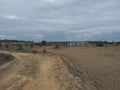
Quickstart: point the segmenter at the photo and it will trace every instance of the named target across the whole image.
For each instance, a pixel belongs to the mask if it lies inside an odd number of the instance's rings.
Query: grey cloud
[[[17,39],[22,39],[27,40],[29,39],[38,41],[43,39],[50,40],[99,40],[97,39],[106,40],[120,40],[120,26],[119,28],[120,20],[120,15],[119,17],[120,11],[119,0],[98,0],[100,1],[92,0],[60,0],[11,0],[0,0],[0,32],[5,35],[10,35]],[[7,38],[5,37],[1,36],[0,38]]]

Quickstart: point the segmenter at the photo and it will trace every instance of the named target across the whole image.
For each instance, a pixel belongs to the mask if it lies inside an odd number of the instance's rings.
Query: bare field
[[[70,63],[64,63],[64,62],[60,57],[50,53],[43,54],[39,53],[34,54],[32,53],[24,53],[8,52],[4,51],[4,55],[6,52],[6,54],[11,53],[11,55],[15,57],[12,61],[7,62],[4,64],[0,65],[0,90],[96,90],[96,89],[89,81],[83,82],[83,78],[81,78],[74,73],[74,72],[76,69],[71,66]],[[73,68],[73,73],[71,72],[70,71],[67,65],[68,65]],[[3,53],[3,51],[0,52],[1,53]]]
[[[18,52],[0,51],[0,53],[3,53],[7,55],[11,55],[14,57],[13,60],[4,63],[0,65],[0,90],[120,90],[120,47],[72,47],[56,49],[53,49],[53,47],[43,47],[41,48],[35,48],[33,51],[29,51],[29,53]],[[42,50],[45,48],[47,49],[47,53],[42,53]],[[1,58],[6,56],[1,54]]]
[[[68,58],[76,68],[77,68],[87,76],[87,80],[91,81],[91,83],[95,86],[97,90],[120,90],[120,47],[82,47],[84,48],[78,47],[70,47],[61,49],[63,48],[57,50],[57,49],[53,51],[55,53],[60,55],[60,56]]]

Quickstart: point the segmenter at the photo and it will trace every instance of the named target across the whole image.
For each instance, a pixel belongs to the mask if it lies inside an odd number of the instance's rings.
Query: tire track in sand
[[[82,85],[83,82],[82,82],[81,78],[76,75],[70,73],[67,66],[59,56],[48,54],[35,54],[15,53],[11,53],[16,57],[16,61],[15,66],[10,74],[5,77],[2,78],[3,82],[0,83],[0,88],[6,90],[96,90],[93,87],[88,89],[85,89]],[[86,87],[89,85],[85,83],[83,84],[86,84]],[[6,74],[5,72],[4,74]],[[1,81],[1,77],[0,79]]]

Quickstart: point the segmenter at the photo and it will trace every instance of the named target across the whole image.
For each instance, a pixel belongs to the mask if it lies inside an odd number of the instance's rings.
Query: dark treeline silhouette
[[[18,49],[22,49],[23,46],[29,47],[28,46],[32,48],[35,46],[40,46],[41,47],[42,46],[53,45],[56,47],[54,48],[59,48],[60,45],[65,44],[66,46],[66,43],[69,44],[69,42],[73,42],[72,41],[68,41],[68,42],[67,41],[61,42],[55,41],[57,42],[49,42],[44,40],[40,42],[29,41],[19,40],[10,40],[6,39],[4,40],[0,40],[0,47],[5,46],[7,48],[9,48],[9,45],[13,45],[13,44],[18,47],[20,48]],[[84,41],[88,43],[88,47],[89,45],[100,46],[101,47],[105,45],[120,45],[120,41]],[[72,43],[77,43],[75,41]]]
[[[115,44],[117,44],[115,45],[120,44],[120,41],[114,42],[116,41],[87,41],[88,43],[93,44],[97,46],[101,46],[101,47],[105,45],[111,45]]]
[[[5,42],[7,40],[7,42],[31,42],[31,43],[35,41],[30,41],[18,40],[11,40],[6,39],[4,40],[0,40],[0,42]]]

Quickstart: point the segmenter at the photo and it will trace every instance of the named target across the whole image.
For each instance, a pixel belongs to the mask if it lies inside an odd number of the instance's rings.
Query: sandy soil
[[[69,47],[67,48],[55,49],[53,50],[52,48],[51,52],[53,52],[62,56],[69,58],[69,61],[77,68],[86,75],[87,79],[88,80],[95,86],[97,90],[120,90],[120,47]]]
[[[83,77],[82,79],[73,71],[77,71],[76,70],[69,62],[66,63],[58,56],[50,54],[42,54],[20,53],[16,53],[12,52],[11,54],[15,57],[15,59],[7,63],[0,66],[0,90],[96,90],[94,86],[88,81],[84,82],[84,81]],[[70,67],[72,67],[72,72],[70,72]]]

